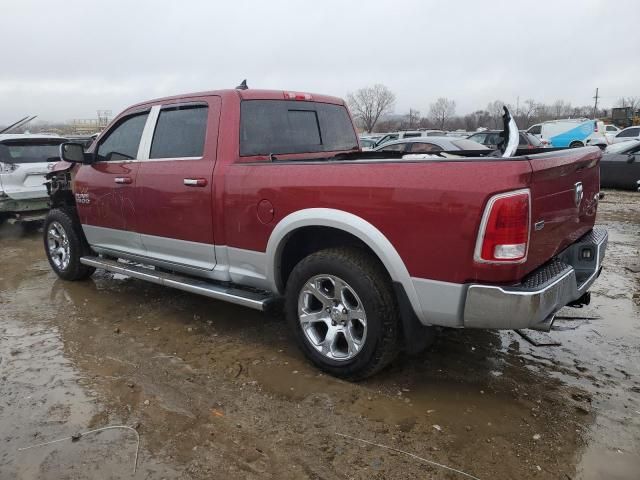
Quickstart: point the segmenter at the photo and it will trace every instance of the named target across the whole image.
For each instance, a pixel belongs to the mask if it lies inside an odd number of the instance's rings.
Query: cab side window
[[[140,142],[146,121],[149,113],[147,112],[125,118],[109,132],[106,138],[99,145],[97,151],[97,161],[119,161],[136,159]]]
[[[171,107],[161,109],[154,133],[149,158],[153,159],[174,158],[193,158],[202,157],[204,148],[207,124],[207,115],[208,109],[206,105],[191,105],[187,106]]]

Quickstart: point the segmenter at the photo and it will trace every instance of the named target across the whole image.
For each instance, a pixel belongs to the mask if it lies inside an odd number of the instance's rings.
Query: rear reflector
[[[284,98],[290,100],[312,100],[312,96],[308,93],[288,92],[284,92]]]
[[[492,196],[487,204],[482,219],[474,253],[474,261],[481,263],[521,263],[526,260],[530,235],[530,193],[527,189]]]

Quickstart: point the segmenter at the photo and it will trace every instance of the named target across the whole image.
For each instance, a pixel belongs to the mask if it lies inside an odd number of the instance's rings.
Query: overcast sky
[[[246,77],[250,87],[306,91],[342,96],[361,87],[382,82],[396,94],[396,113],[406,113],[411,106],[426,115],[429,103],[442,95],[457,101],[457,114],[484,108],[490,100],[499,99],[512,103],[530,98],[549,103],[562,98],[576,105],[592,104],[595,90],[599,86],[603,106],[609,106],[620,96],[640,96],[640,5],[636,0],[470,1],[325,1],[201,1],[191,0],[171,1],[3,0],[0,9],[0,124],[6,124],[30,113],[48,121],[95,117],[96,109],[110,109],[115,114],[132,103],[164,95],[233,87]]]

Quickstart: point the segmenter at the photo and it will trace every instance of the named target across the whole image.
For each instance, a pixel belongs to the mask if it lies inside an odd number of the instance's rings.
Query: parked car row
[[[473,134],[468,137],[468,140],[474,141],[492,149],[496,149],[504,140],[503,132],[496,130],[488,130],[486,131],[480,132]],[[542,148],[547,145],[543,143],[538,138],[531,134],[526,132],[520,131],[519,134],[519,148]]]

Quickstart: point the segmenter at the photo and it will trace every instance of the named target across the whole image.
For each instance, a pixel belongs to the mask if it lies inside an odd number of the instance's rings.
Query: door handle
[[[184,186],[202,187],[206,186],[208,181],[204,178],[187,178],[183,179],[183,181]]]
[[[130,184],[132,183],[132,179],[129,177],[115,177],[114,182],[118,184]]]

